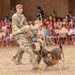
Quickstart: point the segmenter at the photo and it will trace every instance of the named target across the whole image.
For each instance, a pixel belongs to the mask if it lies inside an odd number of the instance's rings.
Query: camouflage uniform
[[[23,30],[25,31],[21,30],[22,27],[27,26],[28,26],[26,20],[26,19],[23,14],[21,14],[15,13],[12,18],[12,32],[13,36],[16,40],[17,42],[20,46],[20,47],[17,52],[13,57],[12,59],[15,61],[17,61],[15,62],[19,64],[21,62],[22,58],[24,52],[27,52],[30,56],[30,61],[34,67],[34,68],[37,67],[37,56],[33,51],[32,47],[30,45],[31,41],[30,36],[28,39],[27,35],[24,34],[27,34],[27,30],[29,29]],[[29,26],[28,28],[30,28]]]

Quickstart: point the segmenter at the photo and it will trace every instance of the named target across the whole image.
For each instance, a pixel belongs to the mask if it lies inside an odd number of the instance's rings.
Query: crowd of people
[[[13,43],[11,42],[14,40],[12,36],[12,24],[10,20],[9,21],[8,16],[4,16],[6,17],[3,19],[1,19],[0,24],[0,45],[4,46],[6,43],[7,48],[9,46],[12,46]]]
[[[38,6],[37,19],[38,20],[27,20],[28,25],[31,26],[37,25],[38,27],[38,38],[42,39],[45,43],[47,45],[54,45],[59,43],[59,39],[62,39],[62,43],[65,44],[74,44],[75,42],[75,20],[73,16],[72,17],[71,12],[68,12],[66,16],[64,18],[60,17],[57,17],[57,15],[55,11],[53,11],[53,14],[49,16],[45,17],[44,16],[43,10],[39,7]],[[3,46],[5,43],[6,41],[6,46],[13,46],[14,44],[18,45],[17,44],[15,40],[12,36],[12,22],[11,17],[9,20],[8,16],[5,16],[5,18],[0,20],[0,44]],[[42,21],[42,25],[40,25],[39,21]]]
[[[65,44],[74,44],[75,42],[74,37],[75,39],[75,19],[72,17],[67,17],[67,16],[63,18],[59,17],[53,17],[51,14],[50,16],[43,19],[43,24],[40,28],[39,26],[38,32],[39,34],[39,38],[40,38],[44,40],[45,39],[46,44],[51,45],[49,44],[53,44],[54,45],[59,43],[59,39],[62,39],[62,43]],[[34,25],[32,24],[36,25],[34,23],[36,22],[34,21],[35,22],[32,21],[27,22],[30,24],[28,25]]]

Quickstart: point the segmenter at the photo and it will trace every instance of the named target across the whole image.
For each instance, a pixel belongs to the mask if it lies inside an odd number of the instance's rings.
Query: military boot
[[[16,61],[17,62],[15,57],[12,57],[11,61],[12,60],[16,65]]]
[[[37,62],[35,65],[34,63],[33,70],[35,70],[39,68],[38,63]]]
[[[16,61],[16,65],[19,65],[24,64],[20,61]]]

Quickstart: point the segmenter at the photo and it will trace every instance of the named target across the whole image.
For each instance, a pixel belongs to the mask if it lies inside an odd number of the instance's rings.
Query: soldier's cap
[[[38,24],[41,26],[43,25],[42,21],[38,20],[33,21],[35,22],[33,23]]]
[[[23,8],[23,5],[21,4],[17,4],[16,6],[16,10],[18,8]]]

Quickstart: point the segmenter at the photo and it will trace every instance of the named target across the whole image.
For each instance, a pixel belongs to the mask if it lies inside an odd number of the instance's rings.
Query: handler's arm
[[[17,19],[18,18],[14,17],[12,19],[12,30],[14,33],[13,34],[14,36],[20,34],[27,32],[28,31],[23,28],[19,29],[21,28],[18,28],[17,24],[18,25]],[[24,25],[24,27],[25,27],[25,26]]]

